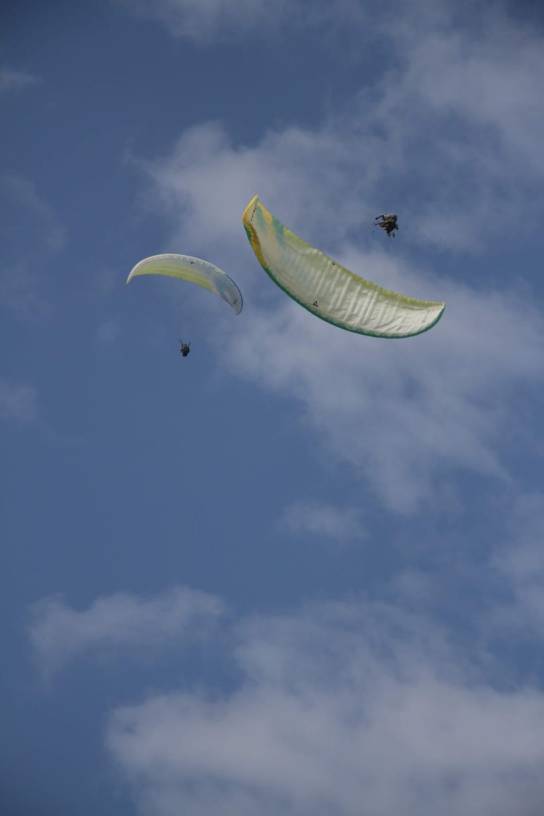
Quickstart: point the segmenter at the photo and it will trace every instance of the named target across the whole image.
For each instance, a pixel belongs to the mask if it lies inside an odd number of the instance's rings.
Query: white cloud
[[[537,171],[541,174],[544,169],[542,153],[534,149],[537,140],[544,135],[543,107],[538,95],[538,76],[544,65],[544,55],[542,51],[542,36],[531,27],[517,24],[496,10],[493,14],[488,7],[479,26],[459,31],[437,28],[426,37],[414,39],[405,36],[404,44],[408,65],[403,84],[412,89],[417,88],[422,101],[441,113],[452,113],[468,124],[491,128],[510,151],[510,158],[525,166],[525,172]],[[492,144],[492,153],[499,146]]]
[[[311,425],[336,456],[352,463],[391,507],[408,512],[433,495],[453,466],[503,477],[507,476],[497,447],[516,400],[516,389],[541,382],[543,325],[538,312],[512,290],[486,291],[416,271],[404,257],[400,238],[394,252],[353,246],[346,236],[370,209],[357,201],[357,190],[349,185],[341,166],[350,158],[349,146],[328,131],[312,134],[295,128],[266,136],[256,148],[232,148],[220,127],[212,125],[192,129],[182,137],[171,158],[148,166],[166,209],[179,214],[177,246],[189,246],[215,260],[222,256],[221,265],[241,282],[247,305],[246,312],[218,343],[227,350],[224,364],[267,388],[296,397],[303,405]],[[346,266],[386,285],[416,296],[447,300],[446,316],[432,332],[403,342],[369,340],[331,329],[275,293],[241,239],[240,212],[254,191],[260,191],[266,203],[290,226],[306,225],[300,231],[323,248],[342,247],[335,254]]]
[[[354,0],[333,0],[328,2],[313,0],[311,6],[301,0],[277,0],[272,8],[265,0],[117,0],[125,7],[134,13],[158,20],[165,25],[172,35],[201,42],[213,40],[225,40],[234,36],[239,37],[257,29],[264,37],[274,33],[285,24],[290,26],[335,25],[343,24],[346,19],[353,20],[362,18],[360,4]]]
[[[155,194],[159,197],[166,215],[174,221],[172,241],[215,247],[223,253],[233,252],[238,260],[243,254],[241,212],[251,196],[258,192],[268,206],[279,211],[287,224],[304,227],[312,233],[330,236],[338,241],[350,227],[361,224],[365,211],[358,200],[356,189],[346,185],[346,175],[341,165],[350,163],[350,143],[344,143],[335,133],[325,130],[315,133],[294,126],[283,131],[266,133],[258,145],[234,147],[220,123],[208,123],[189,129],[182,135],[169,157],[141,165],[153,181]],[[336,215],[334,222],[330,217],[330,208],[334,208]]]
[[[505,227],[525,234],[539,226],[538,215],[542,201],[544,119],[539,79],[544,69],[543,37],[538,30],[508,16],[500,5],[491,9],[481,4],[465,15],[450,3],[422,1],[394,13],[373,4],[333,3],[334,15],[348,24],[361,49],[388,51],[370,85],[367,72],[362,72],[360,93],[316,132],[290,127],[284,133],[268,135],[256,149],[247,147],[238,151],[236,167],[243,174],[239,177],[212,157],[212,167],[192,167],[190,160],[183,161],[184,146],[194,155],[194,145],[186,141],[180,142],[176,162],[167,163],[177,176],[165,185],[183,192],[186,204],[191,199],[198,174],[202,174],[200,186],[215,189],[214,215],[225,200],[225,190],[234,187],[231,202],[251,173],[260,193],[271,201],[299,203],[305,189],[314,193],[305,197],[311,212],[332,213],[346,230],[385,208],[405,209],[402,239],[456,249],[483,249],[488,241],[500,235]],[[223,2],[200,3],[174,0],[166,5],[189,14],[198,9],[220,21]],[[193,132],[193,142],[206,133],[197,130]],[[204,137],[201,154],[211,145]],[[289,23],[293,21],[293,7],[289,4]],[[256,16],[261,2],[251,4]],[[361,19],[351,13],[357,6]],[[189,180],[188,190],[180,182]],[[340,46],[349,48],[341,37]]]
[[[419,14],[404,17],[388,31],[399,68],[386,73],[374,105],[369,111],[373,126],[384,127],[392,146],[393,156],[409,168],[406,179],[418,189],[418,203],[415,225],[425,241],[457,248],[484,247],[491,236],[500,234],[501,225],[516,225],[526,232],[537,227],[544,167],[540,145],[544,136],[544,111],[537,81],[544,68],[543,34],[522,19],[509,17],[501,5],[475,4],[464,25],[454,4],[443,2],[435,4],[422,3]]]
[[[26,423],[33,422],[37,417],[37,394],[35,388],[25,384],[15,383],[0,377],[0,419],[5,420],[12,420],[21,423]]]
[[[480,40],[455,27],[438,1],[418,43],[407,15],[390,19],[391,69],[378,86],[363,89],[349,114],[314,131],[298,126],[267,134],[254,145],[232,145],[221,126],[208,124],[185,132],[170,157],[146,165],[167,212],[175,213],[171,244],[218,262],[242,284],[248,307],[239,320],[214,327],[225,366],[267,389],[296,399],[304,410],[304,422],[334,456],[350,464],[392,508],[407,512],[436,497],[459,469],[508,480],[501,444],[522,397],[541,385],[543,324],[537,310],[500,277],[494,290],[444,277],[441,254],[433,255],[438,274],[417,267],[409,253],[435,244],[440,250],[482,249],[505,228],[527,230],[536,217],[524,204],[539,201],[541,124],[535,112],[540,104],[541,41],[513,25],[510,41],[499,18],[480,30]],[[289,816],[390,816],[393,812],[413,816],[540,816],[544,799],[544,697],[538,688],[499,684],[505,673],[491,661],[476,621],[477,638],[462,649],[451,644],[446,634],[403,608],[365,603],[310,608],[298,616],[258,620],[239,627],[236,657],[241,678],[236,690],[168,693],[117,710],[111,719],[107,746],[131,782],[137,802],[145,816],[238,816],[285,813]],[[241,238],[240,211],[255,191],[287,223],[355,270],[410,294],[447,299],[446,317],[431,333],[403,343],[374,341],[334,330],[290,303],[272,287]],[[530,547],[505,555],[500,569],[535,600],[542,581],[534,522]],[[402,234],[393,245],[361,235],[374,214],[389,204],[385,196],[399,201]],[[433,579],[415,570],[398,577],[396,587],[411,604],[425,606]],[[307,506],[292,523],[308,524]],[[522,33],[528,51],[519,59]]]
[[[489,616],[500,636],[513,636],[519,641],[530,641],[543,638],[544,628],[544,495],[536,493],[517,497],[512,503],[509,515],[506,538],[498,544],[493,553],[491,565],[502,580],[501,586],[503,602],[494,606]]]
[[[231,2],[223,0],[121,0],[123,5],[134,12],[159,20],[176,36],[192,39],[199,41],[225,36],[226,31],[245,32],[251,27],[266,19],[266,3],[262,0],[238,0]]]
[[[411,511],[438,492],[442,481],[449,479],[453,470],[466,469],[501,478],[508,476],[500,454],[501,435],[509,424],[518,396],[515,390],[541,381],[543,373],[541,353],[542,333],[539,316],[529,314],[525,305],[512,295],[482,296],[456,285],[443,288],[449,306],[444,319],[432,333],[403,342],[369,340],[337,331],[315,320],[289,302],[272,312],[254,308],[245,318],[245,331],[231,332],[225,364],[268,389],[295,397],[304,406],[304,425],[313,429],[332,454],[347,462],[372,485],[381,498],[398,511]],[[364,261],[350,268],[366,268]]]
[[[25,320],[40,321],[48,318],[51,313],[51,305],[44,294],[43,289],[43,283],[36,271],[35,264],[27,258],[21,258],[12,262],[0,265],[0,305],[10,310],[18,317]]]
[[[238,210],[248,196],[257,191],[274,206],[279,205],[288,224],[304,213],[304,229],[316,227],[315,236],[340,239],[355,226],[362,227],[377,210],[404,208],[402,240],[455,249],[481,249],[505,228],[527,232],[537,226],[542,194],[544,120],[539,78],[544,70],[544,38],[539,31],[507,16],[501,6],[475,8],[464,22],[451,3],[422,1],[407,10],[397,9],[394,17],[374,4],[362,4],[364,21],[350,19],[350,28],[370,50],[386,41],[388,52],[381,71],[361,74],[360,93],[315,130],[295,126],[266,134],[257,146],[240,146],[234,150],[219,127],[193,128],[185,133],[171,157],[154,165],[155,177],[164,192],[184,203],[183,221],[185,234],[202,225],[205,197],[214,235],[225,223],[228,204]]]
[[[96,333],[96,337],[99,342],[103,344],[110,344],[115,342],[119,337],[121,330],[118,320],[110,319],[101,323],[97,328]]]
[[[235,691],[211,698],[199,693],[164,694],[116,711],[111,720],[107,744],[118,765],[130,779],[137,802],[145,816],[203,816],[209,812],[224,816],[285,813],[289,816],[386,816],[401,812],[407,816],[430,816],[443,811],[453,816],[538,816],[544,795],[541,770],[544,759],[544,696],[532,688],[498,689],[479,667],[478,654],[460,655],[440,632],[429,628],[424,621],[393,607],[361,603],[309,608],[303,615],[254,621],[241,629],[238,658],[243,680]]]
[[[359,511],[353,508],[336,506],[314,502],[295,502],[286,509],[283,515],[283,523],[287,529],[294,533],[309,533],[321,537],[332,538],[339,542],[356,538],[360,539],[365,536],[365,530],[361,521],[361,515]]]
[[[226,349],[224,365],[270,389],[296,398],[304,406],[305,418],[332,454],[351,464],[389,506],[406,513],[439,496],[455,469],[506,479],[508,475],[501,451],[505,428],[510,424],[520,389],[527,393],[542,382],[542,317],[503,275],[493,289],[467,285],[443,275],[443,250],[463,250],[458,264],[466,264],[466,250],[482,250],[508,229],[523,235],[536,224],[541,185],[542,103],[538,77],[544,72],[543,38],[498,13],[477,18],[479,35],[458,24],[449,4],[420,4],[413,16],[402,14],[386,21],[380,16],[372,28],[389,38],[388,70],[374,87],[364,87],[349,111],[314,130],[295,126],[267,133],[254,145],[233,145],[221,125],[210,123],[186,130],[170,156],[143,165],[172,225],[171,249],[185,247],[218,263],[241,283],[247,307],[237,324],[222,325],[218,348]],[[241,238],[240,211],[255,191],[282,221],[362,275],[411,295],[447,300],[446,315],[431,333],[396,344],[362,338],[337,331],[311,318],[275,292]],[[401,233],[393,246],[371,232],[372,215],[393,205],[401,215]],[[437,275],[415,267],[413,249],[426,252],[426,267],[436,266]]]
[[[127,649],[146,650],[158,648],[170,643],[180,643],[184,640],[202,637],[208,627],[221,616],[223,609],[221,602],[211,595],[185,588],[177,588],[146,600],[123,592],[96,599],[87,610],[78,611],[66,605],[57,597],[47,598],[34,605],[30,635],[32,646],[39,665],[45,673],[53,672],[69,661],[81,655],[116,651]]]
[[[5,68],[0,68],[0,92],[16,91],[39,83],[40,79],[36,76],[27,72]]]
[[[51,256],[61,250],[65,242],[65,232],[54,210],[38,192],[33,182],[16,174],[8,174],[0,177],[0,202],[5,214],[0,225],[0,237],[3,249],[3,259],[0,265],[0,305],[9,308],[19,317],[25,319],[47,319],[52,309],[44,290],[47,284],[43,270]]]
[[[60,224],[53,209],[38,192],[34,183],[28,179],[16,174],[5,174],[0,180],[0,191],[10,202],[12,207],[18,208],[28,214],[35,225],[40,227],[47,249],[54,251],[60,249],[64,245],[65,237],[64,229]]]

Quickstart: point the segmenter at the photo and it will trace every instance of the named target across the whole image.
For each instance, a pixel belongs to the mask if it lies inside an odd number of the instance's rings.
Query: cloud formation
[[[12,91],[17,91],[39,83],[40,79],[36,76],[27,72],[6,68],[0,68],[0,93]]]
[[[36,419],[38,414],[37,407],[37,393],[34,387],[26,384],[15,383],[0,376],[0,419],[25,424],[32,422]]]
[[[458,253],[459,267],[466,266],[467,251],[477,253],[508,228],[525,232],[533,226],[541,197],[542,103],[538,77],[544,70],[543,38],[497,8],[493,14],[480,8],[467,26],[464,7],[455,12],[449,3],[421,3],[413,16],[400,13],[392,20],[376,15],[368,38],[382,34],[392,48],[387,71],[371,86],[364,84],[348,110],[334,114],[316,130],[294,125],[266,133],[256,145],[233,145],[223,127],[212,122],[187,130],[167,157],[143,164],[172,227],[172,246],[192,245],[235,272],[249,304],[242,324],[217,343],[229,349],[224,365],[270,389],[299,399],[312,426],[334,455],[351,464],[389,507],[408,513],[437,497],[454,472],[466,470],[501,479],[509,478],[501,447],[520,389],[528,395],[542,382],[542,320],[517,285],[498,280],[495,289],[444,276],[444,252]],[[347,336],[313,320],[271,290],[241,236],[240,211],[255,191],[283,222],[363,276],[411,295],[447,301],[445,317],[430,334],[397,344]],[[371,234],[372,215],[390,206],[392,197],[401,216],[401,233],[393,249]],[[426,259],[419,269],[414,260],[414,249]]]
[[[295,127],[266,136],[258,148],[245,146],[237,151],[237,173],[214,160],[199,183],[213,178],[220,203],[226,203],[224,190],[232,189],[232,201],[251,173],[256,191],[273,204],[287,202],[289,221],[295,212],[289,199],[304,196],[311,213],[305,212],[304,225],[320,207],[322,220],[332,211],[346,231],[392,203],[384,193],[394,198],[410,217],[403,239],[459,250],[481,249],[507,225],[511,230],[514,224],[525,233],[537,226],[544,168],[541,146],[544,121],[539,79],[544,69],[543,35],[520,17],[510,17],[503,6],[459,8],[450,3],[421,1],[404,10],[396,7],[394,17],[384,8],[359,4],[364,20],[352,19],[342,4],[333,4],[334,11],[368,49],[387,44],[388,58],[371,79],[362,71],[360,89],[354,98],[346,100],[317,130]],[[190,183],[184,194],[187,201],[195,190],[190,181],[205,170],[182,161],[184,146],[192,147],[184,139],[167,166],[177,172],[170,186],[180,190],[182,180]],[[205,4],[171,0],[169,7],[213,9],[218,22],[220,1]],[[205,140],[200,148],[203,154],[210,143]],[[326,238],[331,226],[318,234]],[[261,3],[253,2],[254,14]]]
[[[537,816],[544,793],[541,771],[544,754],[544,696],[534,688],[498,689],[476,654],[460,654],[441,631],[399,608],[364,602],[313,607],[300,615],[254,620],[241,627],[237,655],[242,678],[237,690],[211,699],[202,694],[184,692],[154,696],[137,705],[119,708],[111,718],[107,744],[118,765],[130,779],[137,802],[148,816],[200,816],[212,812],[222,816],[284,813],[290,816],[386,816],[401,812],[407,816],[430,816],[445,811],[451,816]]]
[[[284,526],[293,533],[300,533],[313,534],[319,537],[330,538],[340,543],[347,540],[364,538],[365,530],[361,520],[361,514],[357,509],[346,507],[337,507],[332,505],[315,502],[306,502],[300,501],[292,504],[285,510],[282,521]]]
[[[115,342],[119,337],[121,332],[121,328],[118,320],[112,318],[104,321],[99,324],[96,330],[96,338],[100,344],[109,345]]]
[[[173,36],[207,43],[213,40],[223,40],[234,37],[239,38],[251,31],[257,30],[264,36],[270,36],[287,25],[292,27],[342,23],[347,19],[362,19],[360,5],[354,0],[335,0],[327,2],[316,0],[309,6],[301,0],[277,0],[272,10],[265,0],[173,0],[117,0],[131,12],[160,21]]]
[[[294,226],[306,219],[308,233],[319,233],[336,245],[360,211],[340,169],[346,149],[326,134],[313,135],[294,129],[266,137],[256,148],[234,148],[218,125],[197,127],[183,136],[172,157],[149,168],[164,203],[181,213],[177,241],[219,247],[236,270],[249,304],[242,326],[238,325],[219,344],[229,349],[224,364],[269,389],[296,397],[322,440],[343,460],[351,462],[390,506],[407,513],[432,496],[453,467],[505,478],[506,474],[499,450],[502,430],[506,427],[519,389],[537,386],[544,372],[541,353],[543,330],[540,316],[515,290],[485,291],[416,270],[400,251],[393,256],[381,249],[356,247],[347,237],[336,256],[348,267],[391,287],[413,295],[447,300],[447,311],[442,321],[431,333],[399,343],[369,340],[338,331],[312,318],[281,296],[275,300],[269,283],[254,261],[251,273],[240,235],[239,213],[254,189],[266,189],[273,209]],[[309,172],[323,154],[332,158],[318,180],[328,189],[327,199],[339,217],[332,227],[329,211],[322,208],[316,177]]]
[[[87,610],[78,611],[68,606],[58,597],[46,598],[33,606],[30,639],[39,667],[47,674],[56,671],[69,661],[82,655],[125,650],[156,649],[166,645],[201,636],[223,613],[222,603],[208,594],[184,588],[176,588],[152,598],[144,599],[123,592],[96,599]]]
[[[499,586],[503,597],[503,602],[493,608],[490,618],[496,628],[498,637],[504,637],[505,632],[518,642],[534,644],[535,640],[541,641],[544,628],[544,559],[542,554],[544,539],[544,494],[537,492],[519,496],[512,502],[506,529],[508,534],[504,540],[499,543],[492,556],[492,567],[496,576],[500,578]]]
[[[3,249],[3,257],[0,267],[0,305],[9,309],[20,318],[33,320],[46,318],[50,314],[51,306],[45,292],[46,281],[41,273],[52,255],[59,252],[65,244],[65,232],[54,210],[38,192],[32,181],[17,174],[6,174],[0,177],[0,202],[6,214],[0,225],[0,237]]]

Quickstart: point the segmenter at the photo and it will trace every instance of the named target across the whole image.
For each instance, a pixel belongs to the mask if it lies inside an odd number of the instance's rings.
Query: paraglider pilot
[[[183,357],[187,357],[190,352],[190,343],[185,343],[184,341],[180,341],[180,353]]]
[[[381,228],[384,229],[388,236],[395,235],[395,231],[398,230],[397,215],[392,213],[390,214],[381,214],[375,218],[375,224]]]

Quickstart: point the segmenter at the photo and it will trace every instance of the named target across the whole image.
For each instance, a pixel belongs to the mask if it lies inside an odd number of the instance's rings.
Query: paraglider
[[[395,231],[399,229],[397,221],[397,215],[392,213],[388,214],[381,214],[375,218],[375,224],[381,228],[386,232],[389,237],[395,237]]]
[[[242,216],[243,224],[252,247],[261,265],[276,284],[298,303],[322,319],[338,327],[362,334],[386,338],[404,338],[424,332],[436,324],[444,312],[445,304],[437,301],[421,300],[388,290],[355,274],[303,240],[280,223],[255,195],[247,205]]]
[[[180,350],[179,350],[182,357],[187,357],[190,352],[190,343],[185,343],[184,341],[180,341]]]
[[[136,276],[155,275],[171,277],[196,284],[214,293],[230,305],[237,315],[241,312],[243,305],[242,295],[236,283],[221,269],[208,261],[189,256],[177,254],[160,254],[143,259],[133,267],[127,278],[127,284]]]

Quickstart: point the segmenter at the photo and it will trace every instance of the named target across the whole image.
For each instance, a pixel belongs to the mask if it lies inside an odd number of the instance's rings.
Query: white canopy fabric
[[[155,275],[172,277],[196,284],[212,292],[220,297],[232,307],[237,315],[242,310],[243,302],[241,293],[235,282],[222,270],[213,264],[205,260],[189,256],[177,254],[160,254],[142,260],[134,266],[127,278],[127,283],[137,276],[148,275]]]
[[[273,280],[289,295],[301,305],[320,318],[344,329],[371,336],[386,338],[403,338],[419,334],[432,328],[439,320],[445,309],[445,303],[417,299],[386,289],[355,274],[303,240],[279,222],[255,195],[245,208],[242,218],[250,243],[261,265]]]

